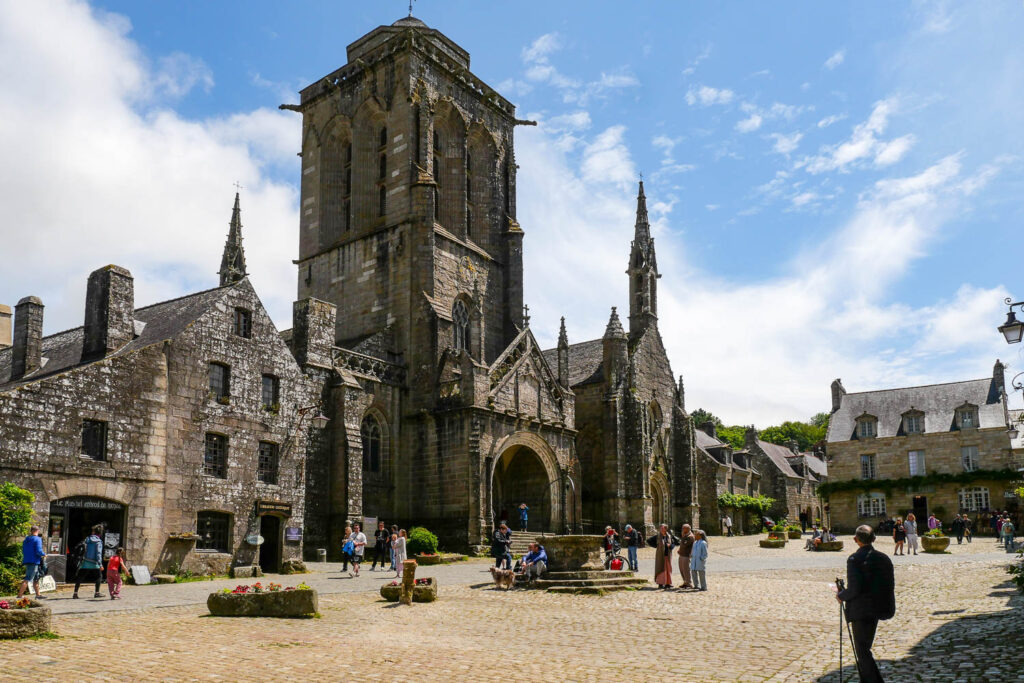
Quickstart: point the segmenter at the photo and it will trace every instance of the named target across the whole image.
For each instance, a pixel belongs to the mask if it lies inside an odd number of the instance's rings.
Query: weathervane
[[[408,17],[412,17],[413,4],[414,0],[409,0],[408,13]]]
[[[241,185],[239,181],[236,181],[234,184],[235,189],[236,187],[236,191],[241,191],[239,190],[244,189],[242,185]]]

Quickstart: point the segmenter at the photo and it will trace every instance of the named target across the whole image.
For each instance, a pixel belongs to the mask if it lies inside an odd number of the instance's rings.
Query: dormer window
[[[977,407],[966,405],[957,409],[956,418],[957,424],[960,430],[979,428]]]
[[[925,431],[925,418],[923,413],[917,412],[908,412],[903,417],[903,429],[905,434],[923,434]]]
[[[869,416],[865,416],[858,419],[856,432],[857,438],[873,438],[877,436],[877,420],[873,417]]]

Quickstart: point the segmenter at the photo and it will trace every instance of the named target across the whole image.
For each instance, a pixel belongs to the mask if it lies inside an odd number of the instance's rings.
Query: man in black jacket
[[[510,548],[512,540],[510,531],[506,523],[503,521],[493,535],[491,551],[496,561],[495,567],[501,568],[504,563],[504,569],[511,569],[512,559]]]
[[[862,683],[873,683],[883,681],[871,651],[879,619],[890,619],[895,611],[894,580],[893,566],[886,553],[876,551],[872,546],[875,536],[870,526],[862,525],[855,530],[854,539],[859,548],[847,560],[847,588],[837,594],[837,599],[845,605],[846,618],[850,622],[857,659],[859,677]]]

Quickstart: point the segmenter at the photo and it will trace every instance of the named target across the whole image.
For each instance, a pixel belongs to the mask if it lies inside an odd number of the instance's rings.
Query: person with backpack
[[[92,528],[92,533],[83,541],[84,547],[76,576],[76,581],[72,598],[79,599],[78,592],[82,583],[94,583],[94,598],[101,598],[100,585],[103,580],[103,542],[101,536],[104,530],[103,525],[97,525]]]
[[[364,533],[361,532],[361,526],[357,523],[352,525],[353,531],[349,537],[349,541],[353,544],[351,559],[354,571],[354,577],[360,576],[360,566],[363,560],[367,539]],[[350,577],[353,576],[353,572],[349,572]]]
[[[22,598],[25,592],[33,589],[37,599],[44,599],[40,593],[39,586],[40,573],[45,565],[45,552],[41,536],[40,527],[32,525],[29,535],[24,538],[22,547],[23,565],[25,569],[24,578],[18,590],[18,600]]]
[[[503,521],[494,533],[492,541],[491,552],[496,562],[494,567],[498,568],[511,569],[512,563],[512,556],[510,550],[512,540],[510,531],[506,523]]]
[[[352,560],[354,545],[350,539],[352,532],[351,526],[346,525],[342,537],[342,547],[341,551],[342,559],[342,572],[348,572],[349,565]]]
[[[883,680],[871,651],[879,620],[891,619],[895,612],[894,575],[893,565],[886,553],[876,551],[872,546],[876,536],[869,525],[861,525],[855,530],[854,539],[859,549],[849,557],[847,563],[847,587],[836,594],[837,600],[844,605],[845,616],[851,627],[853,643],[856,652],[859,680],[863,683],[875,683]]]
[[[1003,545],[1007,552],[1012,552],[1015,548],[1014,538],[1015,536],[1015,527],[1008,514],[1004,513],[1004,517],[1000,529],[1000,533],[1003,539]]]
[[[642,541],[640,534],[632,525],[627,524],[624,529],[624,535],[627,547],[627,553],[630,571],[638,571],[638,562],[637,553]]]

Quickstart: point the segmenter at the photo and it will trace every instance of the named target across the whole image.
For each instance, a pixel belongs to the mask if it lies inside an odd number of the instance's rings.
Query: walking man
[[[24,538],[22,547],[23,563],[25,570],[24,579],[18,590],[18,599],[22,598],[26,591],[33,588],[37,599],[43,599],[39,590],[39,578],[41,567],[45,560],[45,553],[41,536],[41,532],[38,526],[32,525],[29,535]]]
[[[520,504],[519,508],[520,524],[520,532],[527,532],[528,522],[528,514],[529,508],[525,502]]]
[[[360,566],[363,561],[367,539],[365,535],[361,530],[361,525],[356,522],[353,526],[353,532],[349,538],[353,544],[352,564],[355,578],[360,575]]]
[[[837,593],[837,600],[845,605],[845,616],[851,627],[854,647],[856,652],[859,678],[862,683],[872,683],[884,681],[872,654],[871,649],[879,621],[891,618],[895,612],[894,577],[893,566],[886,553],[876,551],[872,546],[875,536],[870,526],[863,525],[856,528],[854,539],[859,549],[849,557],[847,563],[847,584],[846,589]]]
[[[625,525],[625,539],[627,546],[627,553],[629,566],[632,571],[638,571],[638,563],[637,556],[638,548],[641,543],[640,533],[629,524]]]
[[[732,537],[733,533],[732,529],[733,523],[731,517],[727,514],[723,517],[723,521],[725,528],[725,532],[728,537]]]
[[[956,535],[958,544],[962,544],[964,533],[964,523],[960,514],[956,514],[951,524],[951,530]]]
[[[695,536],[691,531],[691,526],[688,524],[683,524],[681,531],[681,537],[678,549],[678,563],[682,580],[682,584],[679,588],[686,589],[693,587],[691,569],[691,556],[693,547],[696,540]]]

